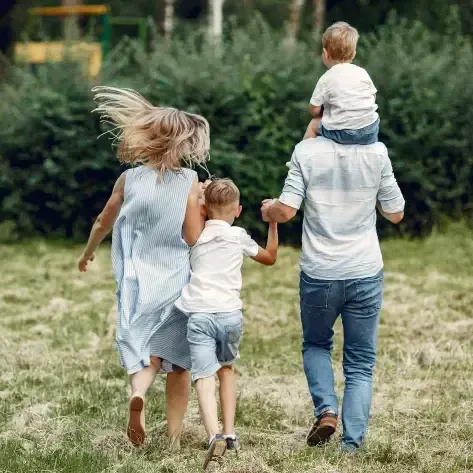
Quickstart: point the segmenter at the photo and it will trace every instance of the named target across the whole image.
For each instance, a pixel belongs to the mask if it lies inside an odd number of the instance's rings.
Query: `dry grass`
[[[284,249],[277,267],[266,269],[250,263],[245,268],[246,327],[240,366],[240,402],[237,414],[237,425],[244,448],[239,458],[230,458],[220,471],[237,473],[310,472],[338,473],[441,472],[455,473],[473,471],[473,262],[473,243],[470,232],[462,225],[452,227],[448,233],[417,242],[393,241],[384,244],[386,267],[386,295],[380,333],[372,417],[368,438],[359,457],[342,456],[335,442],[322,449],[306,449],[304,442],[305,433],[312,420],[312,408],[301,366],[297,289],[298,281],[297,251]],[[188,412],[182,450],[178,455],[166,451],[162,377],[158,379],[148,403],[149,441],[145,449],[135,450],[128,445],[124,434],[128,390],[127,379],[118,363],[113,341],[114,307],[114,286],[107,247],[103,248],[88,274],[82,276],[74,269],[78,248],[36,242],[1,247],[4,272],[0,275],[0,472],[143,473],[199,472],[205,445],[194,397]],[[342,388],[340,338],[334,352],[338,386]]]

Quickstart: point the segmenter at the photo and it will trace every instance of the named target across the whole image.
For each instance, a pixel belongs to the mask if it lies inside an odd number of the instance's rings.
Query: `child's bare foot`
[[[130,401],[129,421],[127,430],[127,434],[132,444],[136,447],[140,446],[144,443],[145,439],[145,427],[144,404],[144,398],[140,395],[133,395]]]

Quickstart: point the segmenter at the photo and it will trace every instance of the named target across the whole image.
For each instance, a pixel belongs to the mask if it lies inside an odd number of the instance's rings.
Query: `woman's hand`
[[[83,253],[79,259],[78,262],[78,268],[80,272],[86,272],[88,263],[94,261],[95,257],[95,253],[89,256],[84,253]]]
[[[208,179],[204,183],[200,182],[198,183],[199,189],[199,204],[203,207],[205,204],[205,191],[212,181]]]
[[[199,187],[201,194],[201,198],[205,197],[204,196],[205,191],[209,185],[210,185],[212,181],[208,179],[204,182],[199,182]]]

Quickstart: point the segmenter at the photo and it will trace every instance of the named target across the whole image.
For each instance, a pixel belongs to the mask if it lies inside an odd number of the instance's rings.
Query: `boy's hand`
[[[94,261],[95,257],[95,253],[94,252],[91,256],[87,256],[87,255],[83,253],[79,259],[78,262],[78,268],[80,272],[86,272],[88,263]]]

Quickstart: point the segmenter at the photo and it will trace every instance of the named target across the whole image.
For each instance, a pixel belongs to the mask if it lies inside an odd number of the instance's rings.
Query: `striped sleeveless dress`
[[[112,250],[112,261],[117,287],[118,319],[116,340],[121,363],[130,375],[150,365],[150,355],[163,359],[162,370],[168,372],[172,370],[172,364],[188,370],[191,366],[190,355],[186,334],[188,318],[173,306],[189,279],[190,269],[189,255],[190,249],[183,239],[182,230],[189,192],[196,175],[194,171],[183,169],[179,172],[167,171],[162,177],[153,169],[143,166],[126,171],[124,201],[113,229]]]

